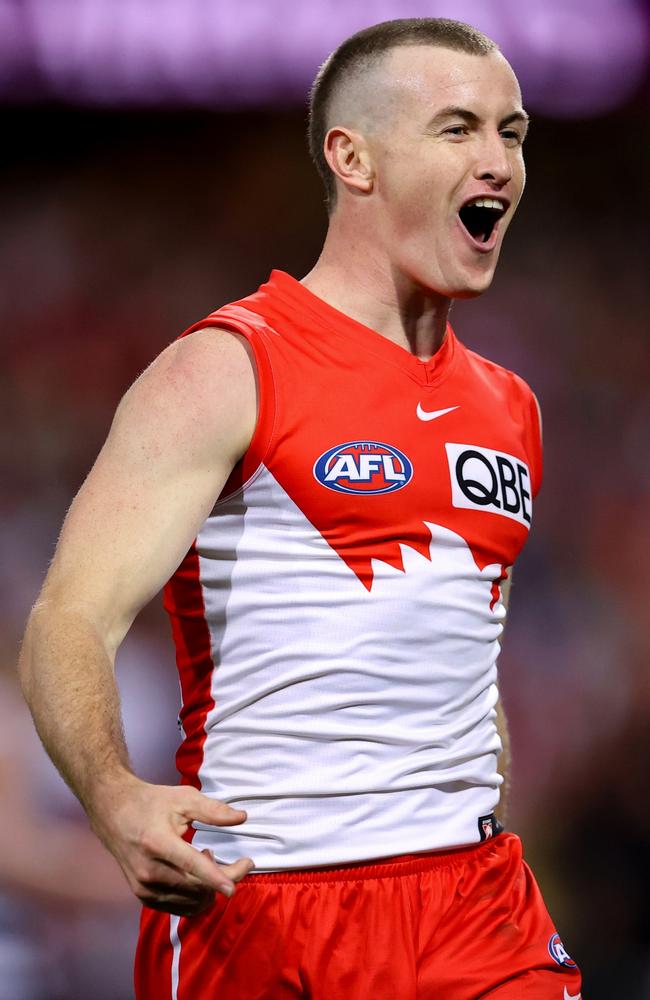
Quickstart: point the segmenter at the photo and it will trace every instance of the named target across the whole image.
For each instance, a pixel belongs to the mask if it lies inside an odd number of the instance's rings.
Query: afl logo
[[[548,946],[549,954],[558,965],[564,966],[570,968],[577,968],[576,963],[570,958],[563,945],[558,933],[556,932],[550,938]]]
[[[313,475],[321,485],[333,491],[354,494],[384,494],[401,489],[409,483],[413,475],[413,466],[409,459],[399,450],[389,445],[374,441],[355,441],[338,445],[328,450],[317,459],[313,468]]]

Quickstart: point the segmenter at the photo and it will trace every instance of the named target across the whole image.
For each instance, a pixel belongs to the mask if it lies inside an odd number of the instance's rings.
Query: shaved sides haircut
[[[402,46],[436,46],[475,55],[485,55],[498,50],[498,45],[480,31],[462,22],[441,18],[414,18],[386,21],[361,30],[344,41],[321,66],[310,91],[308,137],[310,154],[325,186],[328,213],[332,211],[336,202],[336,187],[335,178],[325,158],[323,147],[328,128],[337,123],[329,121],[329,114],[335,97],[347,83],[376,64],[387,51]]]

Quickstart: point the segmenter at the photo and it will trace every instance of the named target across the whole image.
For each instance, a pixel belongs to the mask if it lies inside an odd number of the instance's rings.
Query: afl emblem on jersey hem
[[[577,968],[577,964],[572,960],[566,951],[557,932],[551,936],[548,945],[548,950],[551,957],[558,965],[570,968]]]
[[[322,454],[315,462],[313,468],[313,475],[322,486],[333,491],[351,494],[383,494],[393,492],[403,488],[411,481],[413,474],[413,464],[403,452],[393,446],[375,441],[357,440],[334,446]]]

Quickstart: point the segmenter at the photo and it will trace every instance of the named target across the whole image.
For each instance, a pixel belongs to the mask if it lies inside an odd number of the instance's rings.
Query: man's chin
[[[491,285],[494,275],[494,266],[480,273],[476,273],[469,275],[465,275],[451,286],[448,294],[451,299],[470,299],[478,297],[486,291]]]
[[[490,287],[491,279],[480,287],[464,288],[450,293],[449,298],[456,300],[466,300],[478,297]]]
[[[491,266],[486,266],[482,269],[461,267],[456,269],[456,274],[451,274],[449,268],[446,274],[428,275],[413,273],[412,278],[424,289],[431,293],[435,293],[447,299],[472,299],[481,295],[490,287],[495,273],[496,261],[490,262]]]

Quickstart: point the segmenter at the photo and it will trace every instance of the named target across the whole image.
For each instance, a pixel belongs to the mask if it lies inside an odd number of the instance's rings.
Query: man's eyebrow
[[[432,127],[448,118],[462,118],[470,124],[475,125],[479,123],[479,117],[473,112],[458,106],[449,106],[440,110],[428,123],[428,127]]]
[[[480,122],[480,117],[474,112],[459,106],[449,106],[440,110],[428,123],[428,128],[434,127],[449,118],[461,118],[469,124],[476,127]],[[515,122],[523,123],[527,129],[530,120],[528,114],[522,110],[517,110],[508,115],[501,120],[499,124],[499,129]]]
[[[529,114],[522,110],[518,110],[505,117],[500,123],[499,127],[502,128],[515,122],[520,122],[525,126],[525,130],[527,130],[530,120]]]

